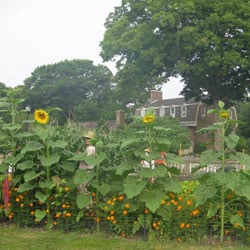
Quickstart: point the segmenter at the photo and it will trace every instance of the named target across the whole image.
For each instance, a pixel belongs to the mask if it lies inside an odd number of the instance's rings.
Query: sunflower
[[[229,118],[229,112],[224,110],[220,112],[220,116],[223,120],[224,118],[225,120]]]
[[[39,109],[37,110],[35,110],[34,114],[34,118],[38,123],[43,124],[47,124],[49,120],[49,116],[47,112],[45,110]]]
[[[155,116],[153,115],[146,115],[145,117],[144,115],[143,122],[146,123],[150,123],[154,121],[155,120]]]

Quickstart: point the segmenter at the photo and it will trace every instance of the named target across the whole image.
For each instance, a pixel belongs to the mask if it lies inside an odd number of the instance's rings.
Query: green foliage
[[[189,134],[188,130],[185,128],[180,126],[178,120],[171,117],[156,117],[156,118],[153,124],[143,124],[142,119],[143,118],[135,117],[134,122],[127,125],[124,129],[115,131],[114,133],[115,139],[120,138],[122,141],[122,145],[121,147],[125,150],[139,150],[143,151],[144,148],[150,147],[151,142],[154,146],[154,150],[158,152],[164,151],[172,153],[177,153],[181,142],[183,148],[189,148],[190,145]],[[144,137],[146,133],[148,136]]]
[[[170,132],[175,134],[174,138],[183,139],[186,131],[178,128],[175,120],[156,120],[154,116],[149,119],[140,119],[123,130],[119,130],[108,133],[102,130],[96,130],[94,141],[96,149],[96,154],[88,156],[83,146],[83,129],[70,122],[63,127],[53,124],[53,120],[48,124],[39,124],[33,121],[29,122],[28,131],[22,131],[22,126],[11,116],[12,120],[1,123],[1,134],[9,137],[11,143],[0,146],[7,152],[0,163],[1,174],[0,181],[6,180],[7,176],[11,179],[9,193],[11,194],[8,207],[0,202],[0,219],[9,221],[24,226],[46,226],[46,228],[62,228],[67,231],[75,229],[99,231],[103,228],[123,237],[142,233],[150,239],[162,239],[184,241],[203,239],[208,230],[216,234],[220,231],[222,241],[226,230],[225,226],[230,229],[232,237],[244,236],[248,229],[249,220],[242,211],[249,207],[250,192],[249,155],[233,151],[239,139],[237,135],[225,132],[237,122],[229,120],[228,111],[224,109],[224,104],[220,101],[219,109],[210,111],[218,114],[219,121],[214,125],[217,129],[221,129],[221,147],[219,151],[204,151],[201,156],[201,167],[205,167],[210,161],[221,160],[222,164],[222,169],[216,173],[208,173],[204,175],[197,181],[179,181],[180,171],[175,167],[185,162],[177,155],[169,152],[172,142]],[[246,166],[245,170],[225,172],[228,159],[234,159]],[[0,109],[5,110],[13,100],[13,95]],[[87,170],[79,168],[80,162],[92,167]],[[10,164],[13,168],[13,172],[7,174],[7,170]],[[150,155],[143,152],[145,147],[150,148]],[[163,154],[162,150],[168,150],[167,154]],[[20,113],[10,109],[11,113]]]
[[[221,161],[221,170],[217,173],[210,173],[201,177],[200,184],[194,193],[197,206],[207,204],[205,203],[210,203],[210,207],[207,214],[207,218],[210,218],[218,214],[221,223],[217,225],[220,229],[220,239],[222,243],[224,241],[225,225],[228,221],[236,223],[237,217],[233,214],[227,211],[227,208],[233,200],[226,200],[226,194],[230,192],[236,192],[237,197],[241,197],[241,202],[247,206],[248,204],[244,197],[248,197],[248,191],[243,195],[242,188],[242,183],[249,187],[249,160],[248,162],[249,156],[235,151],[237,145],[239,140],[239,136],[228,132],[238,122],[229,119],[229,110],[224,109],[224,104],[221,100],[218,104],[218,109],[209,110],[209,113],[215,113],[218,117],[218,121],[208,128],[208,130],[212,130],[216,129],[219,133],[220,139],[220,146],[218,151],[210,150],[204,151],[201,155],[201,167],[205,167],[210,163],[217,161]],[[226,171],[227,162],[233,159],[240,163],[245,165],[246,170],[242,172]],[[237,221],[237,223],[243,227],[241,221]]]
[[[165,1],[142,1],[131,0],[122,2],[121,6],[115,9],[115,12],[110,14],[105,23],[106,31],[101,44],[102,50],[101,55],[105,61],[116,60],[118,71],[115,78],[118,83],[118,91],[122,101],[138,103],[145,103],[146,97],[149,90],[159,87],[170,76],[180,75],[184,79],[185,85],[182,92],[187,98],[207,96],[210,100],[216,102],[220,100],[227,102],[234,100],[242,100],[247,92],[249,75],[249,32],[250,28],[249,19],[250,8],[248,0],[233,0],[224,2],[212,1],[196,1],[192,0],[182,1],[171,1],[166,5]]]
[[[196,143],[195,143],[193,151],[195,154],[199,154],[206,150],[207,148],[207,146],[205,142],[198,142]]]
[[[115,102],[114,94],[111,81],[112,75],[111,71],[106,67],[101,65],[95,66],[92,61],[86,60],[67,60],[50,65],[41,66],[36,68],[30,77],[25,80],[25,85],[22,92],[25,99],[25,104],[29,104],[33,110],[40,108],[48,109],[50,107],[60,107],[63,111],[56,114],[57,118],[61,124],[65,123],[67,119],[78,121],[96,121],[100,119],[104,119],[107,120],[113,118],[117,105]]]
[[[248,150],[249,150],[250,146],[250,139],[249,141],[250,133],[250,125],[249,127],[250,121],[249,119],[250,115],[250,107],[249,109],[250,104],[248,100],[245,101],[247,102],[243,102],[239,103],[236,107],[238,116],[238,118],[241,122],[239,123],[238,130],[241,137],[241,139],[238,145],[242,152],[243,149]]]

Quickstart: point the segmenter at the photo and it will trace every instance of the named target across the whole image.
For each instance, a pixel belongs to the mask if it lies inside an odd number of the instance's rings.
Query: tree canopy
[[[229,0],[225,1],[189,0],[182,1],[174,0],[160,0],[156,1],[148,0],[123,0],[121,6],[116,8],[114,13],[110,13],[105,23],[106,31],[101,44],[102,50],[101,55],[105,61],[116,60],[118,71],[116,77],[120,90],[121,96],[126,97],[131,96],[136,103],[145,101],[145,97],[150,89],[157,88],[171,76],[180,75],[184,81],[184,88],[182,92],[187,99],[192,97],[201,98],[206,97],[206,99],[216,103],[219,99],[227,103],[234,100],[242,100],[249,90],[250,76],[250,50],[250,7],[249,0]]]
[[[117,107],[114,96],[113,98],[112,77],[112,72],[105,66],[101,65],[95,66],[91,60],[67,60],[57,63],[38,67],[32,72],[31,77],[27,78],[24,82],[25,85],[23,89],[25,97],[25,104],[28,104],[32,106],[32,110],[39,108],[58,107],[62,109],[62,116],[59,120],[64,121],[68,118],[78,121],[87,121],[105,119],[111,119],[114,115]]]

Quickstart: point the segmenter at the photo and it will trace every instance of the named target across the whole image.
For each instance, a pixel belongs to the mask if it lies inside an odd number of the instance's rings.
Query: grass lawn
[[[231,246],[226,247],[214,246],[206,246],[173,242],[142,241],[140,238],[136,239],[132,239],[114,238],[106,237],[102,234],[94,234],[70,233],[65,234],[60,231],[50,230],[52,231],[46,231],[42,229],[19,228],[12,226],[0,225],[0,249],[9,250],[35,250],[39,249],[54,250],[92,250],[96,249],[105,250],[112,250],[116,249],[125,250],[169,250],[176,250],[180,249],[191,250],[204,250],[227,249],[233,250],[244,249],[250,249],[248,248]]]

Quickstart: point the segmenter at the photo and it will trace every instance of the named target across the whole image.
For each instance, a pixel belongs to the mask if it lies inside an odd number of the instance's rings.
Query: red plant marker
[[[5,211],[7,211],[9,207],[9,182],[8,177],[5,177],[3,181],[2,188],[3,195],[3,199],[4,203]]]

